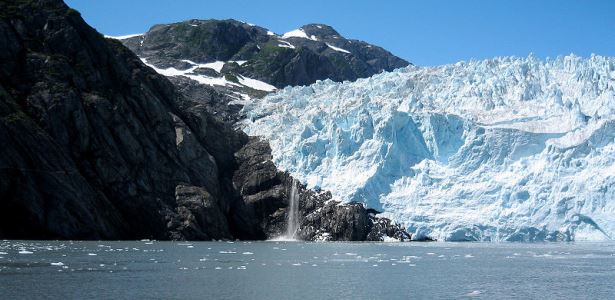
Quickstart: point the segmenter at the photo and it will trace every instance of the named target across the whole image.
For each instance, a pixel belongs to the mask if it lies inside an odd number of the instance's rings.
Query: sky
[[[592,54],[615,56],[615,1],[609,0],[570,1],[566,0],[500,0],[464,0],[405,1],[323,0],[298,1],[284,0],[220,0],[216,1],[202,0],[65,0],[68,5],[80,11],[84,19],[101,33],[109,35],[125,35],[145,32],[155,24],[169,23],[192,19],[227,19],[231,18],[265,27],[276,33],[284,33],[309,23],[324,23],[332,26],[345,37],[362,40],[380,46],[417,65],[430,66],[452,63],[464,60],[492,58],[498,56],[526,56],[532,53],[540,58],[553,57],[573,53],[586,57]]]

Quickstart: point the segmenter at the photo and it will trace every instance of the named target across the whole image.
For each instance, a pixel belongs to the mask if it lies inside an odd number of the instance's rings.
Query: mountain
[[[429,237],[441,240],[464,241],[542,241],[601,240],[615,237],[615,65],[615,58],[596,56],[581,58],[574,55],[543,61],[531,56],[526,58],[506,57],[434,67],[410,67],[352,82],[340,83],[324,81],[303,87],[288,88],[247,105],[243,110],[249,118],[241,123],[248,134],[261,136],[270,142],[275,164],[309,186],[332,191],[334,200],[357,201],[383,211],[384,215],[403,223],[414,238]]]
[[[142,64],[141,60],[116,40],[107,40],[83,21],[79,14],[59,0],[5,2],[1,4],[0,34],[3,38],[0,77],[1,108],[0,137],[3,145],[0,157],[1,174],[0,188],[1,202],[0,235],[9,238],[85,238],[89,239],[180,238],[227,238],[232,236],[224,213],[230,209],[228,198],[230,182],[219,175],[226,168],[232,167],[232,153],[226,154],[216,148],[239,148],[242,140],[195,107],[189,110],[183,108],[192,104],[177,93],[170,82]],[[207,219],[207,232],[200,232],[200,228],[183,228],[189,217],[198,218],[199,214],[217,216]]]
[[[406,61],[381,48],[361,41],[346,39],[329,26],[321,24],[310,24],[285,34],[279,35],[261,27],[233,20],[190,20],[183,22],[153,26],[147,33],[122,39],[123,43],[149,63],[160,69],[174,68],[179,71],[194,68],[187,74],[204,76],[213,85],[231,85],[221,79],[236,83],[259,88],[259,84],[248,79],[258,80],[280,88],[287,86],[306,85],[319,80],[330,79],[335,81],[354,80],[409,65]],[[270,87],[264,84],[265,90]]]
[[[319,193],[296,186],[292,177],[278,170],[271,161],[269,145],[236,129],[213,109],[226,107],[229,91],[201,88],[191,97],[189,86],[175,85],[151,68],[117,40],[105,38],[84,22],[79,13],[58,0],[20,0],[0,3],[0,137],[0,238],[23,239],[183,239],[200,240],[223,239],[265,239],[280,235],[286,226],[290,191],[299,189],[300,227],[299,237],[305,239],[380,240],[387,236],[407,237],[396,225],[385,219],[378,218],[360,204],[337,205],[326,192]],[[249,80],[244,82],[260,87],[264,84]],[[236,110],[228,109],[229,116],[234,118]]]

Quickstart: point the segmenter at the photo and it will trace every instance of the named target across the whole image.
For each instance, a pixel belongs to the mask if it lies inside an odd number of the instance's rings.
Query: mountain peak
[[[324,24],[313,23],[311,24],[307,24],[301,27],[301,31],[302,30],[309,36],[324,37],[324,38],[336,36],[340,36],[340,34],[332,27],[328,25]]]
[[[165,25],[156,25],[142,36],[122,39],[122,42],[137,54],[159,69],[174,68],[184,70],[188,69],[187,61],[203,64],[210,63],[225,64],[232,61],[243,62],[231,71],[245,77],[259,80],[279,88],[289,85],[304,85],[328,78],[335,81],[354,80],[358,78],[367,77],[383,71],[390,71],[410,64],[404,60],[378,47],[361,42],[346,40],[332,27],[324,24],[308,24],[279,36],[265,28],[233,19],[223,20],[211,20],[191,20]],[[225,67],[224,72],[220,69],[210,75],[223,76],[232,70]]]

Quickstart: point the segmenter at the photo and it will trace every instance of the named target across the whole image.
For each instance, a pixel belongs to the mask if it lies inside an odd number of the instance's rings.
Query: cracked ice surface
[[[262,136],[270,141],[276,164],[310,186],[330,190],[336,199],[343,201],[357,201],[384,211],[385,215],[405,224],[417,239],[425,236],[449,240],[600,240],[615,236],[615,58],[596,56],[584,58],[572,55],[544,61],[531,56],[526,58],[506,57],[434,67],[409,67],[352,82],[338,83],[327,80],[304,87],[287,88],[247,106],[244,110],[249,118],[242,124],[248,134]]]

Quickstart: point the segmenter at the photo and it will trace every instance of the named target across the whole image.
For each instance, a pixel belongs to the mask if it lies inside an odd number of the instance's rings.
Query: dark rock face
[[[81,238],[85,239],[186,238],[232,238],[224,224],[234,198],[227,172],[234,169],[233,150],[240,147],[245,137],[211,117],[202,106],[182,98],[167,79],[144,66],[137,57],[117,41],[105,39],[93,29],[85,24],[78,13],[58,0],[1,2],[0,34],[2,46],[0,66],[0,138],[3,146],[0,151],[0,225],[2,236],[8,238]],[[199,187],[192,195],[180,187],[185,185]]]
[[[191,20],[178,23],[154,26],[144,35],[123,40],[123,43],[141,57],[146,58],[149,63],[161,68],[175,67],[179,69],[187,69],[184,59],[199,63],[218,61],[247,61],[245,64],[223,69],[222,73],[237,74],[267,82],[279,88],[291,85],[307,85],[328,78],[335,81],[354,80],[409,65],[408,62],[379,47],[360,41],[346,39],[329,26],[320,24],[310,24],[300,28],[311,38],[292,37],[284,38],[274,34],[261,27],[250,25],[233,20]]]
[[[285,228],[291,177],[277,170],[271,159],[271,151],[267,143],[251,138],[233,128],[233,123],[240,118],[239,107],[228,105],[231,100],[224,90],[198,85],[185,78],[173,78],[173,83],[142,63],[139,58],[117,41],[104,38],[81,19],[80,15],[59,0],[0,2],[0,157],[0,238],[41,239],[190,239],[199,240],[222,239],[264,239],[279,235]],[[375,217],[359,204],[335,205],[324,195],[300,187],[300,237],[306,239],[365,240],[405,234],[395,225]],[[250,52],[245,43],[261,42],[261,29],[231,28],[220,25],[202,34],[216,40],[216,46],[202,44],[194,59],[231,59],[247,57]],[[183,47],[170,47],[165,54],[171,57],[185,55]]]
[[[291,190],[292,184],[298,184],[299,203],[299,226],[297,237],[303,240],[368,241],[382,241],[386,236],[403,241],[410,241],[410,235],[400,226],[387,219],[376,217],[373,211],[366,210],[363,205],[358,203],[342,204],[332,200],[329,192],[317,192],[307,189],[302,185],[296,183],[288,173],[278,171],[272,161],[271,150],[268,143],[257,138],[252,138],[237,154],[239,166],[238,170],[234,177],[233,182],[240,192],[243,199],[246,211],[253,213],[252,223],[248,222],[244,223],[246,228],[257,228],[269,238],[280,236],[285,232]],[[244,216],[249,214],[240,214]]]
[[[169,218],[167,225],[173,239],[203,240],[220,239],[228,239],[232,237],[229,229],[227,220],[221,203],[204,189],[199,187],[179,185],[176,188],[176,196],[177,206],[176,213]]]
[[[219,87],[213,87],[206,85],[200,84],[190,79],[180,76],[175,77],[167,77],[175,86],[179,93],[181,93],[185,98],[197,103],[214,118],[221,122],[232,124],[242,119],[241,109],[244,107],[241,105],[231,103],[234,99],[229,96],[229,90]]]
[[[301,186],[301,199],[300,204],[302,215],[301,225],[298,234],[303,240],[342,241],[383,241],[387,238],[392,238],[401,241],[410,241],[411,235],[404,230],[402,226],[393,222],[388,219],[378,217],[367,209],[360,203],[354,203],[342,204],[336,201],[331,200],[330,192],[316,193]]]

